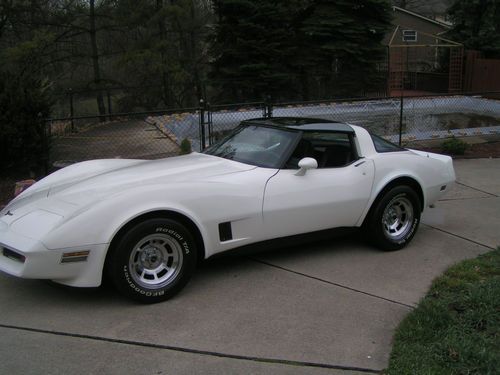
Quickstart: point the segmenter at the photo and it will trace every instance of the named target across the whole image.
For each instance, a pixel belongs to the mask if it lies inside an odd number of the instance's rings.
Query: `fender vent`
[[[222,242],[231,240],[233,237],[232,238],[232,233],[231,222],[225,222],[219,224],[219,231],[220,241]]]

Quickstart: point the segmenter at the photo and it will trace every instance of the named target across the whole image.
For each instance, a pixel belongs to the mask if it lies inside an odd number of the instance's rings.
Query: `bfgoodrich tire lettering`
[[[403,185],[394,187],[383,194],[374,204],[367,218],[365,229],[370,240],[378,247],[384,250],[397,250],[406,246],[411,240],[417,231],[420,220],[421,208],[421,204],[418,195],[411,187]]]
[[[131,228],[120,240],[112,251],[108,264],[108,273],[115,286],[123,295],[144,303],[154,303],[163,301],[173,296],[181,290],[189,280],[194,270],[196,263],[196,252],[195,242],[186,228],[182,224],[170,219],[156,218],[144,221]]]

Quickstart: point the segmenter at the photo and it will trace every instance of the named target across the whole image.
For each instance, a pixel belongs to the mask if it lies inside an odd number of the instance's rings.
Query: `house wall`
[[[430,20],[402,11],[397,8],[394,8],[393,30],[386,37],[386,45],[397,46],[406,46],[405,59],[406,63],[404,68],[408,71],[419,72],[432,72],[439,68],[439,62],[444,58],[446,59],[447,50],[440,50],[436,47],[422,47],[422,45],[430,45],[441,44],[439,40],[432,35],[439,35],[446,32],[449,28],[443,25],[438,24]],[[403,30],[413,30],[417,31],[417,42],[403,42]],[[390,42],[392,37],[392,44]]]
[[[438,47],[434,45],[450,44],[436,37],[446,38],[446,31],[450,30],[447,26],[397,8],[393,8],[393,29],[386,35],[385,43],[388,47],[389,62],[388,91],[414,90],[425,92],[448,92],[450,80],[449,72],[445,69],[450,57],[450,49],[446,47]],[[416,30],[418,39],[414,42],[403,41],[403,30]]]
[[[395,9],[393,12],[393,21],[392,23],[394,26],[390,32],[386,36],[383,44],[388,45],[396,27],[399,26],[401,30],[407,29],[410,30],[415,30],[418,32],[423,32],[427,34],[434,34],[434,35],[442,33],[450,29],[446,27],[425,19]],[[412,44],[424,44],[435,43],[435,38],[432,38],[419,33],[417,43]],[[400,31],[394,38],[392,44],[405,44],[402,40],[402,32]]]

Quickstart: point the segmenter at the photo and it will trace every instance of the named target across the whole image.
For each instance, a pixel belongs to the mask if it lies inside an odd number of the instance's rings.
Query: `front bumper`
[[[48,249],[39,241],[21,235],[9,230],[8,226],[4,225],[0,229],[0,270],[13,276],[30,279],[48,279],[66,285],[81,287],[95,287],[101,284],[103,266],[108,244],[99,244],[81,247],[73,247],[65,249]],[[69,253],[88,252],[88,256],[79,258],[72,262],[63,262],[63,257]]]

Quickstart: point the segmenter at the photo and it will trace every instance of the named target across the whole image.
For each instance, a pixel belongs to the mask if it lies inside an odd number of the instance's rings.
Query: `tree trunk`
[[[95,0],[90,0],[90,12],[89,16],[90,22],[90,28],[89,32],[90,36],[92,57],[94,76],[94,83],[97,91],[96,96],[97,103],[100,117],[100,122],[105,121],[105,106],[103,96],[101,89],[101,78],[99,62],[99,58],[96,37],[95,12]]]
[[[192,65],[192,71],[194,83],[196,99],[195,103],[199,101],[199,100],[203,98],[202,87],[198,65],[196,53],[196,38],[195,31],[192,26],[189,33],[190,37],[190,53],[189,57]],[[191,1],[190,6],[190,12],[191,20],[193,23],[196,17],[195,9],[195,5],[193,1]]]
[[[299,75],[300,79],[301,91],[302,100],[304,101],[308,101],[310,100],[310,96],[309,81],[308,74],[305,67],[301,65],[300,69],[300,73]]]
[[[167,108],[171,103],[169,87],[169,77],[167,69],[166,55],[164,50],[165,44],[161,42],[160,54],[161,83],[162,87],[162,93],[164,104]],[[158,24],[160,41],[164,43],[166,36],[166,30],[164,22],[164,18],[162,14],[158,21]],[[163,9],[163,0],[156,0],[156,7],[158,13]]]

